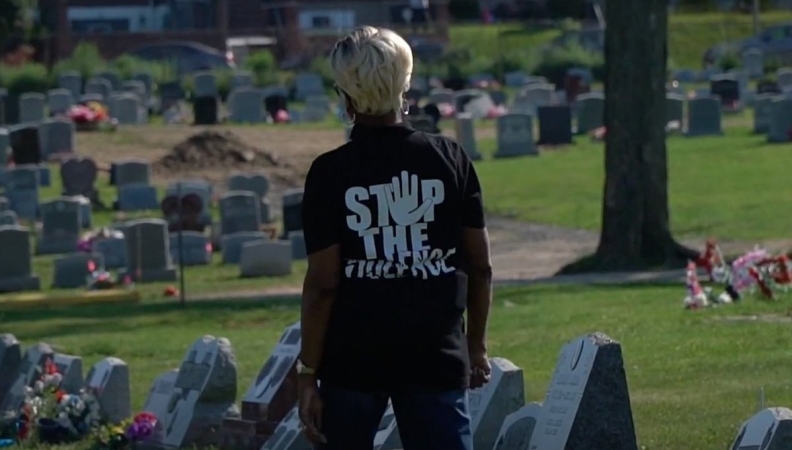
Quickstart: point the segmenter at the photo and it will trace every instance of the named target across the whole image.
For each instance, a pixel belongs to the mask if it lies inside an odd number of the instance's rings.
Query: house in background
[[[77,44],[82,41],[95,42],[105,57],[112,58],[139,46],[173,40],[198,42],[225,51],[229,39],[241,37],[270,37],[276,39],[278,56],[283,60],[298,60],[327,51],[335,40],[354,27],[362,25],[387,26],[409,35],[415,31],[423,42],[448,42],[448,0],[430,0],[431,12],[430,26],[414,30],[404,19],[403,11],[411,5],[409,0],[157,0],[39,0],[40,21],[50,32],[49,53],[54,61],[69,56]]]

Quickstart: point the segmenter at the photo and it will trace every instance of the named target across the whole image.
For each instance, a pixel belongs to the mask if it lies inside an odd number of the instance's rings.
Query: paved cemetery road
[[[595,251],[599,233],[547,225],[525,223],[502,217],[488,217],[488,224],[491,240],[495,282],[497,286],[551,284],[622,284],[645,283],[684,283],[684,270],[626,273],[598,273],[575,275],[553,276],[566,264]],[[788,251],[792,246],[792,239],[762,242],[750,242],[727,241],[720,244],[725,255],[735,255],[748,251],[758,244],[772,252]],[[254,300],[298,295],[301,289],[294,287],[285,287],[264,291],[234,293],[234,298],[247,298]],[[703,248],[705,239],[684,239],[685,244],[694,248]],[[198,300],[228,299],[227,293],[189,299]]]

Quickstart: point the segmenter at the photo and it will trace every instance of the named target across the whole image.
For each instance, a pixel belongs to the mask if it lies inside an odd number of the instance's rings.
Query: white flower
[[[39,380],[37,380],[34,384],[33,389],[35,393],[39,394],[43,393],[43,392],[45,385],[43,381]]]

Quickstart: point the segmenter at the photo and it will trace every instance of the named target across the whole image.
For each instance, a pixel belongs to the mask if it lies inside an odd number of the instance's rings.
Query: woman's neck
[[[388,114],[379,116],[362,114],[355,114],[355,125],[374,126],[389,126],[398,124],[402,122],[401,116],[394,112]]]

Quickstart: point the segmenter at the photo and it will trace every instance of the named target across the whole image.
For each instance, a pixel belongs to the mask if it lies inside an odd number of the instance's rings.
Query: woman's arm
[[[301,355],[301,361],[308,368],[315,369],[319,367],[323,350],[326,331],[331,309],[335,299],[340,273],[340,264],[339,245],[335,244],[319,252],[309,255],[307,272],[303,284],[301,327],[302,332]]]

